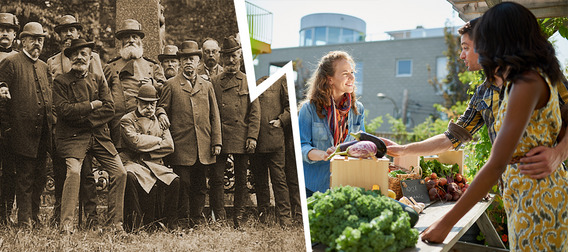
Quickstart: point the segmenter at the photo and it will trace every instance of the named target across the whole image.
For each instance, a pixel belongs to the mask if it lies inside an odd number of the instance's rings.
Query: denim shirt
[[[308,159],[308,152],[313,149],[326,150],[333,145],[333,137],[330,131],[327,121],[327,117],[321,118],[318,117],[315,104],[309,102],[305,102],[300,109],[298,118],[301,142],[304,176],[306,189],[316,192],[316,191],[325,192],[330,186],[330,161],[313,161]],[[352,133],[365,130],[364,125],[364,108],[361,102],[356,102],[358,114],[355,114],[353,110],[350,110],[348,116],[348,132]],[[345,142],[355,139],[350,135],[346,137]],[[327,114],[324,110],[323,115]]]

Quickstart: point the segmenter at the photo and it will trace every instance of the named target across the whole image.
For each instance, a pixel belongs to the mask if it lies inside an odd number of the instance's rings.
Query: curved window
[[[326,35],[326,27],[316,27],[315,30],[315,45],[325,45],[327,40]]]
[[[342,40],[343,43],[349,43],[354,42],[354,31],[350,29],[343,29]]]

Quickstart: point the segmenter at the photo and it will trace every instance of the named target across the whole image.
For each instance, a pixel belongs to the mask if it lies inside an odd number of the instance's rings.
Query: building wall
[[[366,120],[367,124],[374,118],[382,115],[384,122],[378,132],[390,132],[390,125],[384,115],[388,113],[393,115],[393,103],[387,99],[378,100],[377,93],[381,92],[394,99],[399,109],[402,110],[403,90],[408,89],[409,106],[410,118],[409,116],[410,128],[421,123],[431,114],[437,113],[432,104],[444,102],[442,96],[429,84],[428,80],[436,76],[436,59],[444,56],[443,52],[447,49],[443,37],[426,38],[381,41],[306,47],[300,47],[273,49],[271,54],[257,55],[258,62],[255,66],[255,72],[258,78],[269,74],[270,65],[282,65],[290,61],[301,59],[303,68],[298,70],[298,78],[296,88],[302,90],[298,83],[304,83],[314,71],[320,58],[328,52],[334,50],[344,50],[352,55],[356,63],[363,63],[363,69],[362,80],[356,78],[356,82],[362,82],[362,94],[358,98],[363,104],[368,113]],[[396,77],[396,59],[412,59],[412,77]],[[297,101],[303,100],[303,92],[297,92]],[[428,65],[432,70],[428,73]],[[414,105],[419,103],[421,107]]]

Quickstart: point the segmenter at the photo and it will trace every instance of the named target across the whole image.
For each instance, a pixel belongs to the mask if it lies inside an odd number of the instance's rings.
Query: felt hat
[[[69,27],[74,27],[78,30],[82,30],[83,29],[82,25],[78,22],[74,16],[70,15],[65,15],[56,19],[56,22],[57,24],[54,29],[57,33],[61,32],[61,30],[62,30]]]
[[[132,19],[126,19],[120,23],[118,31],[114,34],[117,39],[121,39],[124,35],[131,34],[136,34],[140,36],[140,38],[144,38],[145,34],[142,30],[141,24],[136,20]]]
[[[19,30],[19,26],[18,21],[16,16],[10,13],[0,13],[0,26],[4,27],[13,28],[16,32]]]
[[[241,48],[241,46],[239,42],[235,37],[231,35],[232,36],[225,37],[220,51],[222,53],[231,53]]]
[[[201,59],[202,57],[202,52],[198,47],[198,43],[194,41],[190,40],[189,40],[182,42],[182,43],[181,47],[177,53],[177,54],[179,57],[186,56],[198,55]]]
[[[47,33],[43,31],[43,28],[41,24],[37,22],[28,22],[23,28],[21,33],[19,34],[19,38],[21,39],[27,36],[39,36],[43,37],[47,36]]]
[[[178,56],[177,54],[178,50],[178,47],[174,45],[166,45],[164,49],[164,53],[163,54],[159,54],[158,57],[159,61],[161,62],[166,59],[176,58],[177,60]]]
[[[140,88],[136,97],[136,98],[140,100],[149,102],[156,101],[159,99],[157,95],[157,92],[155,88],[152,84],[148,83],[147,84],[143,84]]]
[[[95,44],[94,42],[88,42],[84,39],[80,38],[78,39],[73,39],[71,42],[71,46],[65,49],[64,50],[64,55],[69,58],[73,52],[74,52],[84,47],[88,47],[92,49],[91,50],[94,48]]]

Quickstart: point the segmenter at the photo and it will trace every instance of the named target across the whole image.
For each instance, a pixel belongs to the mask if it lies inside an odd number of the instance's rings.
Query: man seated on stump
[[[124,151],[120,153],[124,166],[127,171],[127,180],[125,196],[125,206],[126,228],[128,232],[138,228],[142,225],[147,225],[164,218],[168,227],[176,229],[176,218],[179,193],[179,177],[169,168],[163,165],[162,158],[173,152],[174,148],[172,137],[168,128],[162,128],[155,114],[158,97],[156,89],[150,84],[145,84],[140,87],[137,97],[137,109],[123,116],[121,120],[122,136],[125,147]]]

